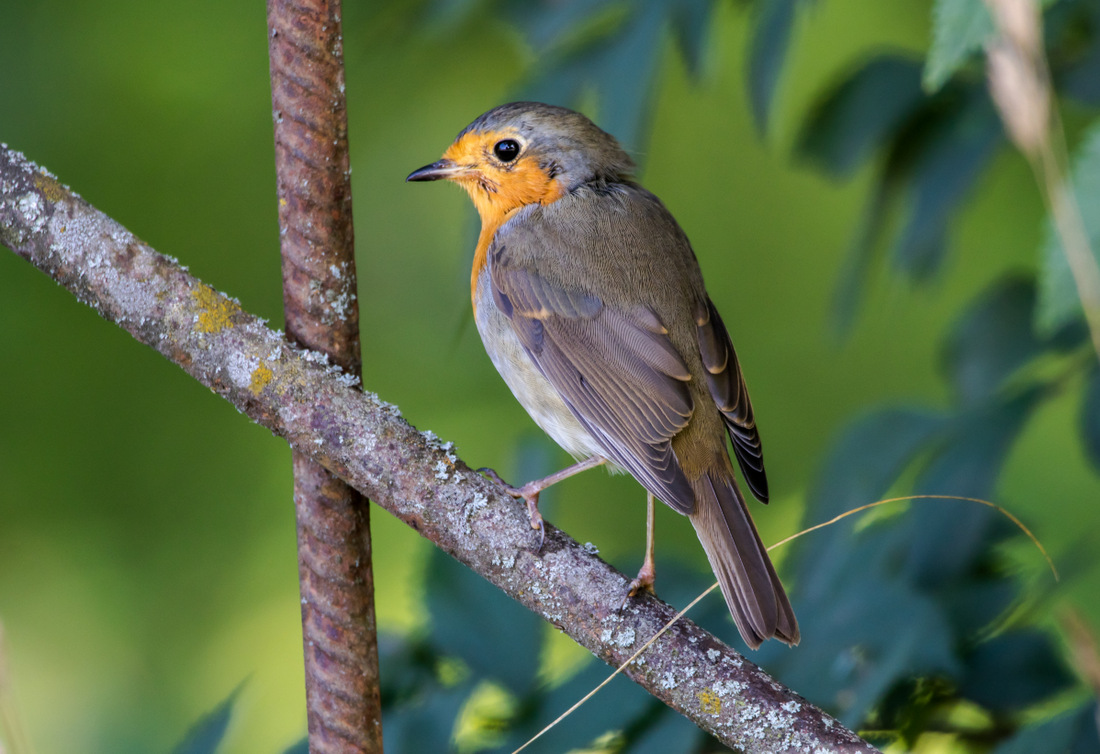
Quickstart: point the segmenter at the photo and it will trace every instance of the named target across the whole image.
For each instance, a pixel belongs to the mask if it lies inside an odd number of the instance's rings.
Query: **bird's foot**
[[[545,541],[545,529],[544,520],[538,509],[539,495],[546,485],[542,484],[543,480],[537,480],[517,488],[504,481],[495,470],[488,468],[482,468],[477,471],[492,479],[503,487],[508,494],[517,499],[521,499],[525,501],[532,529],[539,531],[539,541],[535,553],[541,552]]]
[[[626,608],[632,598],[636,597],[640,593],[644,591],[650,594],[655,594],[655,565],[652,561],[647,560],[639,571],[637,575],[630,583],[628,592],[620,607],[620,611]]]

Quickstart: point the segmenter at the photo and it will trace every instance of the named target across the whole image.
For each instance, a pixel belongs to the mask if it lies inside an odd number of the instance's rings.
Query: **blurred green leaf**
[[[1093,754],[1100,750],[1100,737],[1098,733],[1100,714],[1095,699],[1090,699],[1085,703],[1076,709],[1039,724],[1022,729],[1016,736],[996,747],[993,754]]]
[[[639,5],[623,29],[604,45],[600,55],[594,60],[591,68],[592,80],[600,97],[600,120],[603,128],[613,134],[629,150],[640,152],[644,145],[642,135],[645,131],[649,104],[660,56],[656,53],[661,47],[668,8],[659,0],[649,0]]]
[[[182,742],[173,750],[174,754],[214,754],[223,740],[231,718],[236,699],[244,684],[242,683],[231,692],[229,696],[212,710],[197,721],[191,728]]]
[[[309,743],[308,736],[304,737],[293,745],[285,750],[283,754],[309,754]]]
[[[960,666],[954,656],[955,638],[940,606],[892,573],[887,543],[904,530],[882,524],[848,537],[846,547],[828,560],[817,563],[818,569],[829,571],[831,587],[823,591],[799,578],[794,605],[803,629],[802,641],[796,651],[766,643],[754,659],[805,697],[835,714],[847,725],[858,725],[887,691],[902,679],[915,676],[953,674]]]
[[[679,0],[676,4],[673,13],[673,31],[686,60],[688,69],[692,75],[697,77],[702,74],[709,28],[714,5],[711,0]]]
[[[695,751],[710,738],[689,720],[662,704],[652,702],[646,711],[636,719],[635,726],[626,732],[623,754],[663,754],[680,751]]]
[[[1035,317],[1040,333],[1049,334],[1083,314],[1077,287],[1060,237],[1051,218],[1047,217],[1040,256],[1039,299]],[[1091,250],[1091,262],[1100,267],[1100,159],[1100,120],[1095,120],[1085,133],[1074,159],[1072,174],[1072,188]]]
[[[1033,333],[1032,322],[1036,296],[1035,284],[1032,278],[1018,275],[1000,280],[980,295],[959,320],[947,341],[944,358],[945,364],[959,397],[964,404],[989,399],[1011,373],[1039,353],[1044,346]]]
[[[527,0],[506,0],[500,4],[506,8],[512,20],[525,34],[533,46],[541,52],[546,52],[548,48],[573,41],[579,35],[585,35],[610,14],[617,14],[626,8],[624,3],[605,0],[572,0],[568,2],[531,2]],[[607,34],[607,30],[602,30],[601,37]]]
[[[976,51],[980,50],[994,31],[993,20],[983,0],[936,0],[932,10],[933,36],[925,67],[923,81],[925,89],[930,92],[938,90]]]
[[[1033,387],[1003,401],[968,412],[958,418],[948,442],[939,448],[914,485],[917,493],[964,496],[985,499],[990,497],[1005,459],[1024,424],[1046,393],[1045,388]],[[912,535],[905,567],[913,581],[927,588],[939,587],[964,577],[986,556],[991,545],[1016,529],[1003,516],[988,507],[969,502],[931,501],[913,506],[909,525]]]
[[[748,80],[749,98],[756,126],[760,133],[764,133],[767,128],[776,91],[791,39],[796,11],[800,0],[757,0],[754,27],[751,38],[748,62]]]
[[[419,701],[407,703],[386,712],[383,723],[383,747],[386,752],[441,752],[454,750],[453,742],[455,722],[472,689],[468,683],[452,688],[439,688]]]
[[[946,250],[949,224],[1001,141],[1001,125],[982,85],[952,85],[932,97],[913,102],[913,108],[887,132],[877,132],[874,136],[889,136],[886,155],[841,274],[834,297],[834,325],[842,335],[850,328],[863,296],[867,276],[882,239],[892,222],[896,210],[901,204],[903,225],[892,241],[893,266],[920,282],[938,270]]]
[[[801,157],[809,160],[831,175],[841,178],[847,177],[878,148],[892,137],[897,128],[911,115],[925,97],[920,85],[921,65],[919,61],[896,55],[881,55],[867,62],[818,101],[802,126],[796,150]]]
[[[469,666],[476,676],[498,680],[514,693],[522,695],[534,685],[538,662],[541,633],[541,621],[535,614],[504,595],[501,591],[481,577],[437,549],[432,551],[426,574],[427,604],[431,618],[430,642],[441,654],[456,656]],[[458,630],[459,627],[477,627],[476,630]]]
[[[626,9],[624,18],[615,15],[610,29],[600,27],[566,49],[549,55],[546,64],[537,67],[535,77],[522,87],[522,98],[573,106],[587,87],[592,87],[599,101],[601,127],[616,137],[628,151],[640,152],[649,102],[660,56],[654,53],[660,48],[671,7],[657,0],[647,0],[641,3],[613,6]],[[586,22],[599,15],[601,5],[581,2],[575,10],[564,4],[552,15],[554,28],[565,30],[572,23]],[[536,32],[537,39],[548,39],[546,32]],[[525,25],[533,30],[539,25],[532,20]],[[531,19],[542,17],[536,13]]]
[[[893,257],[897,267],[913,279],[924,280],[937,270],[945,252],[948,223],[1002,141],[1001,123],[983,86],[975,86],[962,93],[960,101],[943,117],[934,122],[923,137],[912,161],[912,173],[907,186],[907,219],[893,247]]]
[[[564,723],[552,729],[525,751],[550,754],[582,748],[610,730],[623,730],[642,715],[652,712],[652,697],[623,675],[619,675],[586,704],[577,709]],[[538,695],[523,728],[508,742],[512,748],[502,747],[502,751],[511,751],[554,719],[607,678],[614,670],[602,662],[589,662],[581,671],[564,683],[547,692]]]
[[[1069,687],[1074,679],[1065,666],[1060,653],[1053,647],[1050,635],[1034,630],[1023,630],[997,636],[976,646],[967,658],[967,669],[960,688],[963,695],[995,713],[1005,713],[1021,710],[1051,697]]]
[[[947,425],[943,416],[927,410],[907,408],[882,409],[853,421],[833,444],[809,495],[808,523],[814,524],[831,518],[853,508],[879,500],[920,451],[943,432]],[[799,592],[805,593],[827,593],[837,585],[837,574],[832,566],[844,562],[850,549],[852,532],[858,521],[857,517],[850,517],[817,533],[797,550]]]
[[[1057,89],[1066,96],[1085,104],[1100,105],[1100,24],[1100,4],[1087,0],[1072,0],[1054,3],[1044,19],[1044,28],[1047,38],[1047,46],[1054,58],[1051,62]]]
[[[849,332],[863,300],[868,275],[876,255],[876,250],[885,231],[890,209],[897,204],[902,193],[901,183],[888,169],[882,171],[870,191],[871,195],[861,215],[858,229],[843,262],[832,298],[832,327],[837,334],[843,336]]]
[[[380,691],[382,709],[394,707],[425,697],[441,686],[438,669],[443,658],[426,640],[388,633],[381,633],[378,639],[381,686]]]
[[[1081,410],[1081,427],[1085,450],[1093,465],[1100,469],[1100,370],[1094,365],[1088,378]]]

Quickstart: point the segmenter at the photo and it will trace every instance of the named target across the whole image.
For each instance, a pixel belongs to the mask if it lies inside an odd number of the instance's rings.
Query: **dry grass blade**
[[[998,32],[986,48],[988,80],[990,92],[1009,137],[1028,160],[1047,204],[1075,284],[1096,353],[1100,358],[1100,268],[1093,253],[1075,192],[1070,184],[1064,133],[1054,100],[1053,88],[1042,41],[1042,22],[1039,4],[1033,0],[986,0]]]

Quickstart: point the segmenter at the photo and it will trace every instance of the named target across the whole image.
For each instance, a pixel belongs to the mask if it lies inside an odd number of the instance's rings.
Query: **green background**
[[[16,704],[38,752],[168,751],[194,721],[246,679],[225,749],[234,752],[278,752],[304,735],[305,719],[289,452],[286,446],[12,254],[0,257],[0,614]],[[701,78],[692,78],[671,38],[663,48],[651,124],[643,144],[627,144],[642,166],[641,181],[664,200],[690,236],[746,372],[765,443],[773,503],[753,512],[766,542],[798,530],[806,491],[835,432],[848,418],[886,401],[941,406],[949,395],[939,366],[942,335],[974,294],[1009,271],[1034,268],[1043,211],[1025,162],[1002,151],[955,225],[949,263],[930,284],[916,289],[884,267],[876,270],[851,337],[838,339],[828,325],[835,282],[860,217],[871,171],[841,186],[791,159],[791,142],[813,98],[871,52],[890,47],[925,54],[929,32],[927,3],[831,0],[800,19],[772,128],[764,139],[755,132],[745,95],[746,5],[717,5]],[[24,152],[144,240],[278,327],[281,301],[264,6],[204,1],[189,3],[5,3],[0,6],[0,140]],[[464,15],[458,22],[379,11],[352,0],[345,5],[345,45],[365,386],[399,407],[410,422],[453,442],[468,464],[493,466],[514,483],[567,461],[520,410],[484,356],[469,315],[468,270],[477,221],[464,196],[452,187],[403,184],[406,173],[435,159],[470,119],[515,95],[538,61],[516,32],[489,14]],[[1075,434],[1078,390],[1069,390],[1035,416],[1012,453],[995,498],[1030,525],[1056,557],[1100,525],[1100,486]],[[628,573],[640,565],[645,496],[631,480],[592,472],[546,494],[546,517]],[[383,631],[412,632],[425,621],[420,577],[430,544],[377,508],[373,515],[378,616]],[[658,558],[675,556],[706,568],[688,522],[659,511]],[[1100,627],[1100,572],[1093,566],[1064,587],[1064,599]],[[556,641],[546,663],[576,663],[584,655]],[[1039,555],[1020,547],[1020,569],[1040,573]],[[731,641],[736,631],[728,622],[712,628]]]

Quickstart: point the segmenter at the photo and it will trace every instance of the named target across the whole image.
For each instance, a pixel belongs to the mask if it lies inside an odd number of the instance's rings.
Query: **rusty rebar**
[[[269,0],[267,9],[286,333],[293,342],[324,354],[347,374],[360,375],[361,369],[341,25],[340,0]],[[293,462],[310,752],[382,752],[379,684],[368,500],[297,450]]]

